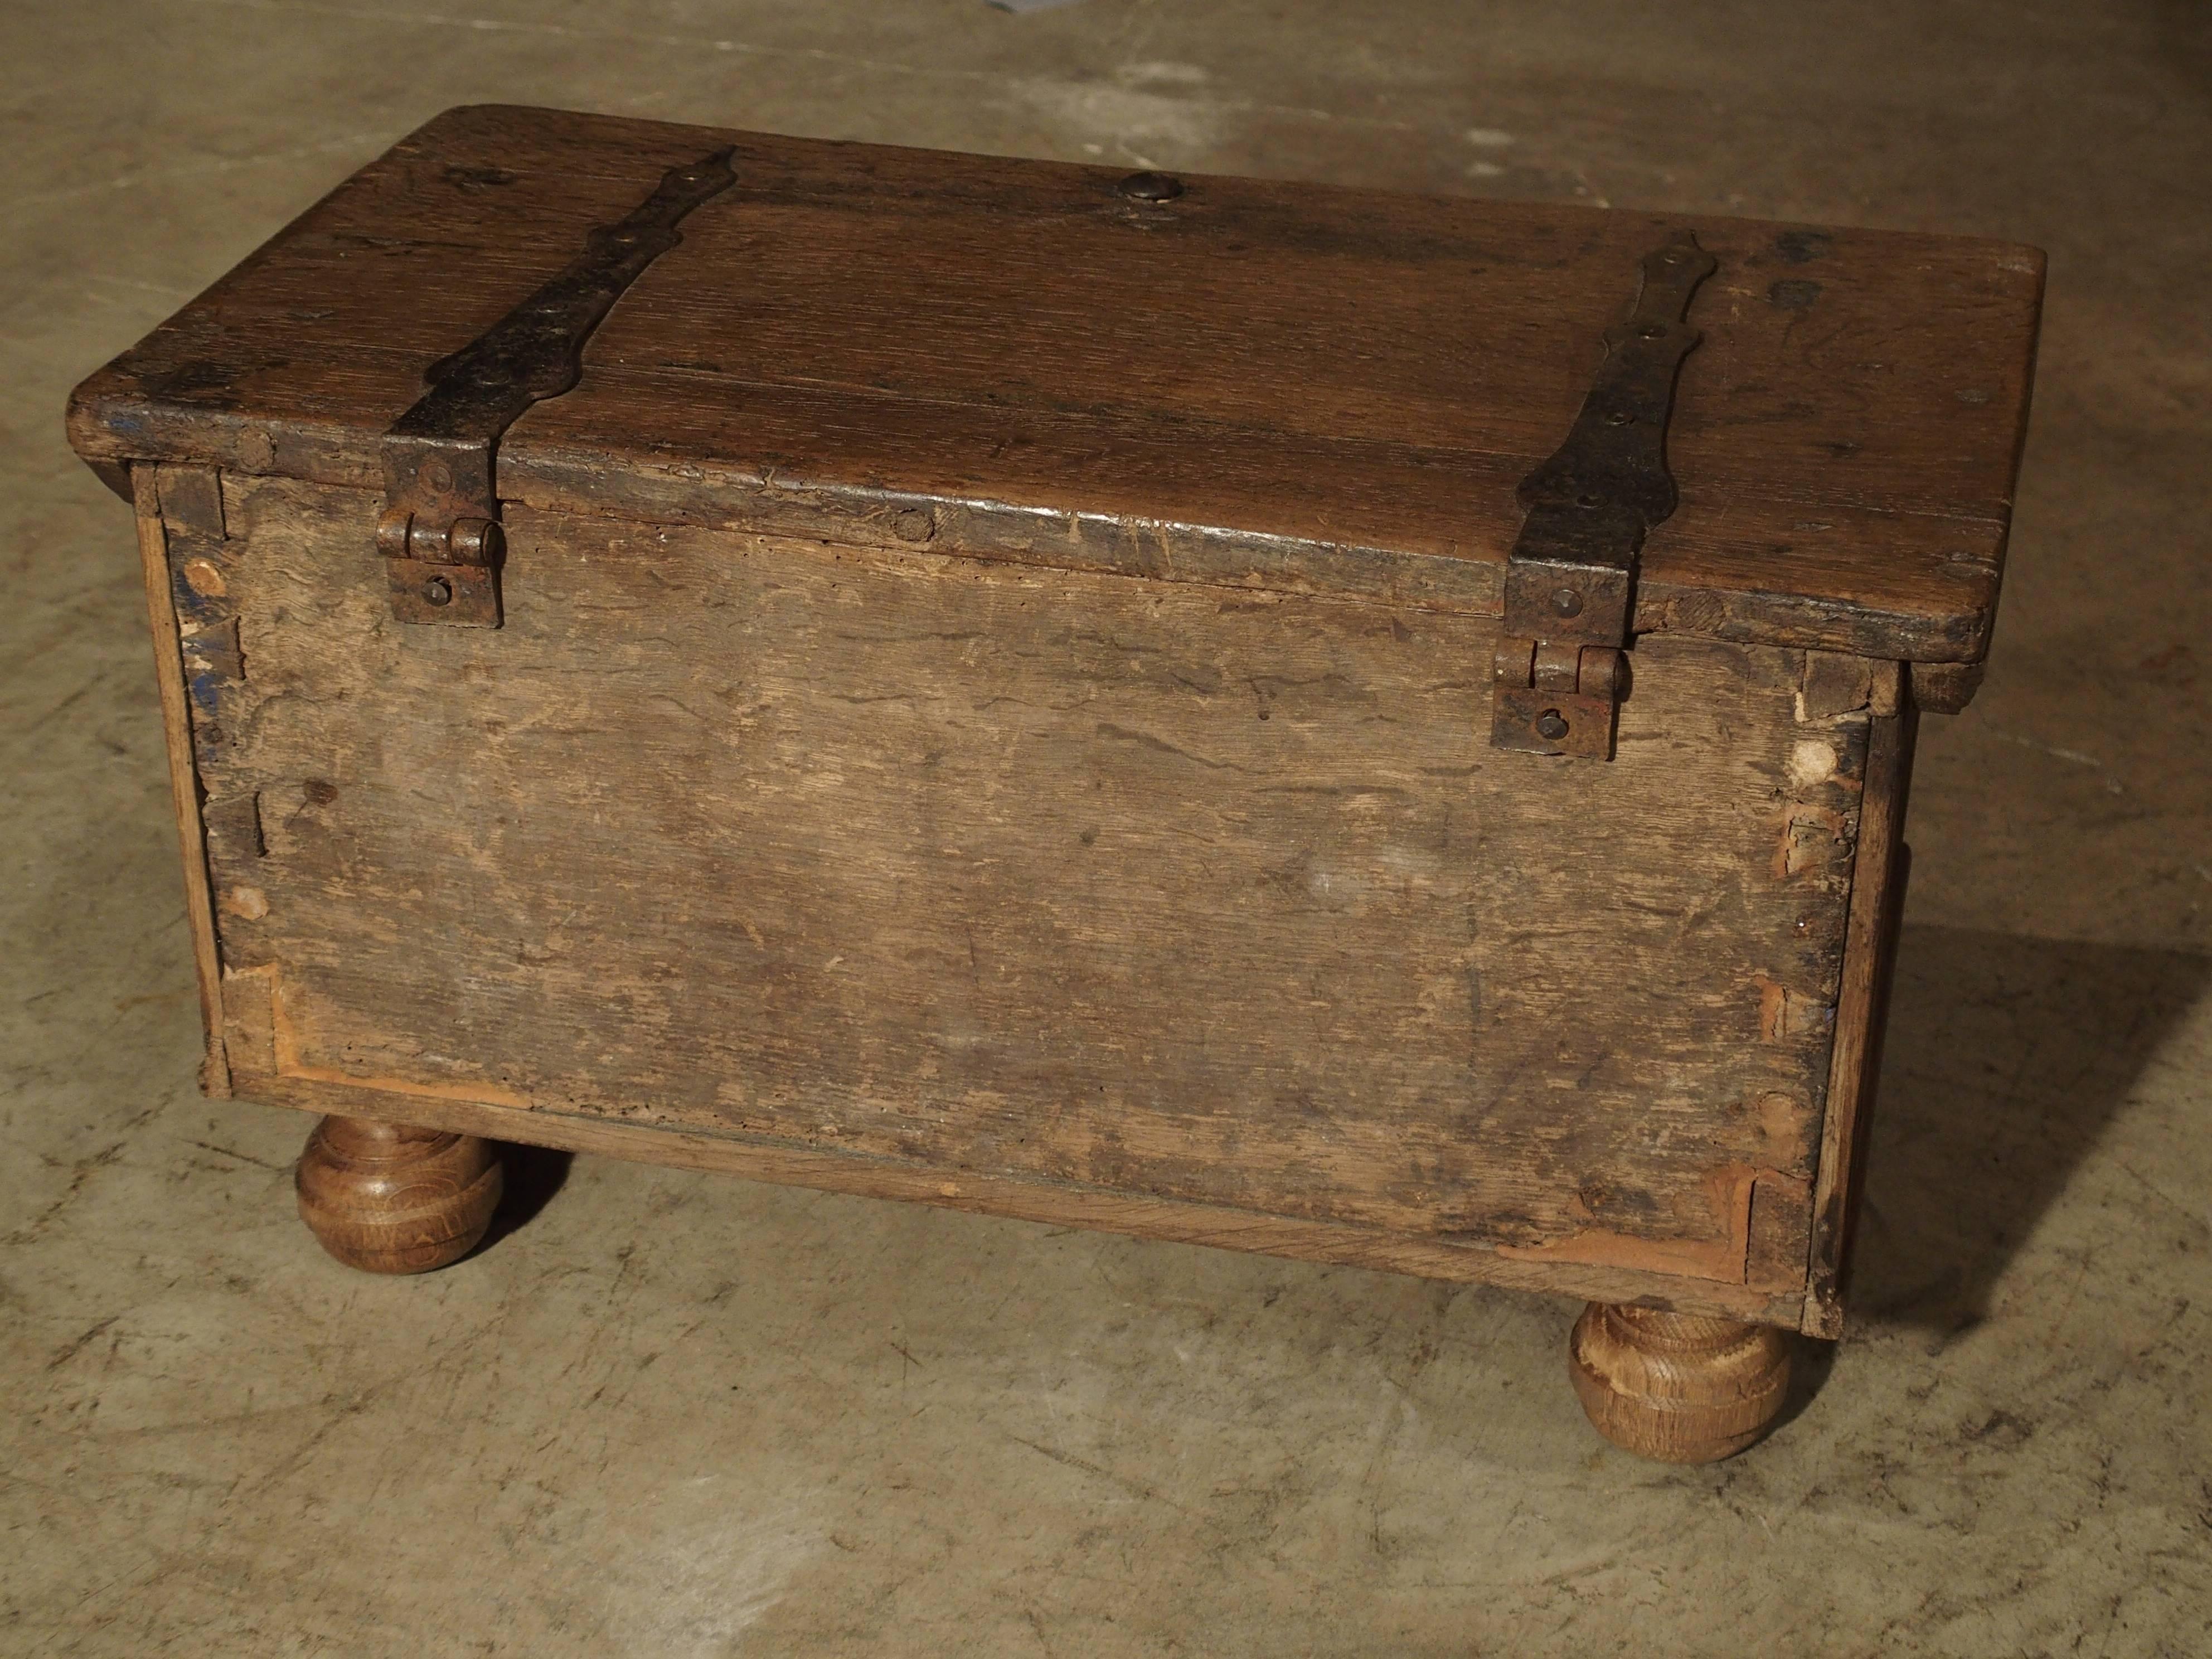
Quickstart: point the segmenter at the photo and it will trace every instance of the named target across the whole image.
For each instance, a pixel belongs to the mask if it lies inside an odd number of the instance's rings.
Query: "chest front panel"
[[[1737,1285],[1802,1285],[1869,718],[1817,653],[1654,636],[1638,647],[1613,763],[1566,763],[1492,749],[1486,724],[1494,622],[1381,606],[511,510],[507,623],[499,631],[406,628],[391,620],[368,493],[227,476],[228,539],[172,562],[191,679],[233,1073],[520,1109],[804,1146],[861,1160],[1178,1200]]]

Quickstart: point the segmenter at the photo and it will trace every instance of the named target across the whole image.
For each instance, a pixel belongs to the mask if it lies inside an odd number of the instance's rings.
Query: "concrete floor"
[[[2203,1655],[2212,1649],[2212,777],[2208,777],[2212,27],[2191,0],[1787,6],[1092,1],[1017,17],[972,0],[797,5],[701,0],[15,0],[0,15],[8,173],[0,188],[1,768],[1,954],[0,1654],[434,1656],[1668,1654]],[[65,391],[386,142],[447,104],[492,98],[816,134],[1476,193],[1990,233],[2051,251],[2043,375],[1997,652],[1975,708],[1927,731],[1911,828],[1917,854],[1851,1335],[1809,1368],[1820,1385],[1767,1445],[1725,1467],[1687,1472],[1637,1463],[1589,1435],[1561,1375],[1568,1304],[580,1160],[527,1163],[505,1242],[432,1279],[380,1282],[326,1261],[293,1219],[287,1175],[302,1121],[194,1094],[195,1004],[128,516],[61,442]]]

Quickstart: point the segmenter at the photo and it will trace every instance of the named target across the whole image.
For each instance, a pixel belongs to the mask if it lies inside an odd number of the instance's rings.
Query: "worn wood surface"
[[[1304,1221],[1250,1210],[1156,1197],[1036,1177],[945,1172],[896,1158],[875,1158],[719,1130],[675,1128],[580,1111],[495,1103],[280,1073],[252,1075],[246,1085],[255,1100],[306,1111],[447,1130],[482,1138],[933,1207],[1423,1277],[1445,1282],[1486,1283],[1522,1291],[1652,1304],[1794,1328],[1802,1317],[1803,1293],[1568,1261],[1530,1260],[1468,1242],[1336,1223]]]
[[[177,520],[176,502],[193,498],[190,483],[173,491],[171,519],[165,522],[158,472],[179,471],[142,465],[131,469],[137,533],[144,580],[159,699],[182,863],[186,924],[191,939],[197,984],[207,1046],[200,1073],[204,1090],[220,1097],[231,1091],[222,1036],[224,1017],[205,833],[202,817],[186,668],[178,615],[171,599],[172,535],[177,538],[176,568],[204,556],[208,544],[221,537],[219,516],[211,538],[204,518],[197,527]],[[221,500],[216,473],[205,471],[205,489]]]
[[[494,1144],[475,1135],[386,1121],[331,1116],[318,1123],[298,1161],[294,1174],[298,1210],[306,1226],[335,1259],[365,1272],[404,1275],[433,1270],[462,1258],[484,1237],[503,1189],[503,1171]]]
[[[1113,170],[790,139],[508,108],[472,107],[443,115],[344,186],[146,343],[79,390],[72,434],[88,459],[167,457],[370,488],[378,482],[374,437],[416,397],[425,366],[475,337],[652,188],[663,169],[733,143],[738,185],[699,210],[593,339],[580,387],[523,416],[501,449],[501,492],[518,502],[660,521],[733,524],[894,546],[919,536],[982,556],[1269,588],[1361,593],[1400,605],[1494,614],[1503,558],[1519,522],[1515,483],[1565,434],[1644,252],[1686,228],[1722,261],[1691,313],[1707,337],[1684,372],[1668,446],[1683,503],[1646,548],[1636,627],[1942,661],[1979,657],[1995,601],[2031,370],[2043,264],[2034,250],[1984,241],[1200,178],[1169,204],[1133,204]]]
[[[1910,850],[1902,841],[1917,726],[1917,713],[1898,665],[1882,665],[1876,670],[1854,884],[1850,903],[1838,1016],[1814,1198],[1804,1330],[1831,1340],[1843,1331],[1844,1282],[1878,1082],[1895,953],[1910,865]]]
[[[1229,1212],[1412,1241],[1498,1270],[1737,1310],[1800,1299],[1869,720],[1863,675],[1820,654],[1680,640],[1645,642],[1610,765],[1559,764],[1489,748],[1484,708],[1495,624],[1468,617],[531,512],[511,514],[508,623],[500,633],[402,628],[387,615],[369,494],[231,477],[218,582],[172,573],[187,627],[236,641],[196,706],[213,839],[229,1059],[242,1091],[346,1112],[345,1092],[685,1133],[761,1149],[763,1175],[857,1186],[882,1170]]]
[[[1594,1426],[1624,1449],[1656,1461],[1693,1464],[1721,1462],[1764,1437],[1786,1402],[1793,1338],[1768,1326],[1643,1308],[1592,1303],[1574,1326],[1569,1342],[1569,1376]]]

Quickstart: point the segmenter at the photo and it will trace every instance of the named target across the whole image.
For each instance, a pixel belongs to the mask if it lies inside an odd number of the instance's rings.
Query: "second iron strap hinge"
[[[666,172],[653,192],[623,218],[590,231],[582,251],[562,270],[467,346],[433,364],[423,376],[428,389],[383,435],[380,449],[386,495],[375,539],[386,568],[393,616],[402,623],[497,628],[502,620],[500,570],[505,547],[493,471],[498,443],[508,427],[532,404],[570,391],[580,377],[583,345],[617,300],[656,258],[682,240],[677,227],[688,212],[734,183],[729,148]]]
[[[1680,363],[1703,336],[1684,320],[1695,289],[1718,265],[1686,232],[1643,258],[1640,289],[1629,318],[1603,335],[1607,350],[1565,442],[1522,481],[1517,493],[1527,514],[1506,564],[1503,628],[1493,665],[1492,743],[1498,748],[1547,755],[1610,759],[1619,699],[1623,690],[1637,561],[1648,532],[1674,512],[1678,495],[1666,462],[1665,436]]]

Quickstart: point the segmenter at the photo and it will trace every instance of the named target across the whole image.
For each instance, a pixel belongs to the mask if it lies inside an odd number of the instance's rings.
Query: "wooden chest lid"
[[[354,177],[74,395],[71,438],[88,460],[186,462],[380,489],[380,437],[423,390],[425,368],[481,336],[678,167],[730,145],[735,184],[696,210],[591,337],[576,389],[530,407],[498,444],[496,490],[503,500],[656,521],[719,523],[1190,580],[1362,596],[1395,604],[1495,614],[1521,512],[1516,485],[1566,436],[1647,252],[1686,229],[1719,263],[1688,312],[1705,337],[1681,370],[1667,446],[1680,504],[1644,544],[1633,625],[1932,661],[1972,661],[1987,648],[2028,403],[2045,262],[2035,249],[1991,241],[1184,175],[1172,200],[1133,198],[1118,170],[771,137],[524,108],[471,106],[442,114]]]

